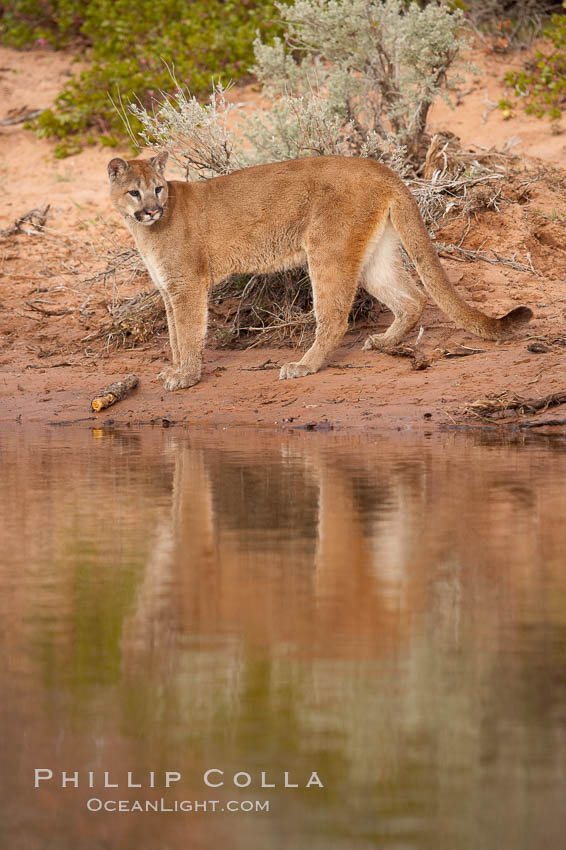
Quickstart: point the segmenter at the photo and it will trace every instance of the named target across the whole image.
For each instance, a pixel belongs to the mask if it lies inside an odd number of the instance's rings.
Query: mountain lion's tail
[[[405,250],[414,264],[427,291],[442,310],[460,326],[485,339],[498,340],[505,338],[514,331],[530,321],[533,312],[527,307],[521,305],[500,318],[492,318],[473,308],[462,298],[449,281],[431,241],[413,196],[407,190],[396,195],[390,206],[390,218]]]

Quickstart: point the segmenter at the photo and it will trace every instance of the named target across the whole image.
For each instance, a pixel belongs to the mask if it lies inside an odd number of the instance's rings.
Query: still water
[[[566,847],[566,442],[563,438],[498,441],[491,435],[375,436],[211,430],[103,431],[0,429],[0,563],[2,849],[11,850],[516,850]],[[184,804],[193,811],[154,811]]]

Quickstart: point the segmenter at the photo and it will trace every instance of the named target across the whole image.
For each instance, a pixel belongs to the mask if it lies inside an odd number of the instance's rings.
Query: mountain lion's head
[[[134,160],[126,161],[120,158],[113,158],[107,166],[111,185],[111,199],[118,210],[124,217],[128,217],[145,226],[151,226],[162,217],[164,208],[167,202],[168,192],[167,181],[163,178],[168,155],[166,151],[148,160]]]

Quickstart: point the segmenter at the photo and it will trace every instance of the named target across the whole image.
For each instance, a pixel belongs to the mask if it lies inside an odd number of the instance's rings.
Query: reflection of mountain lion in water
[[[208,288],[235,273],[264,273],[308,263],[317,323],[315,342],[299,361],[283,365],[280,378],[301,377],[319,370],[346,330],[350,308],[359,285],[392,309],[395,319],[386,333],[367,338],[363,348],[385,350],[398,343],[419,319],[427,298],[404,270],[399,258],[398,237],[414,264],[429,294],[451,318],[468,330],[487,339],[501,339],[531,318],[531,310],[520,306],[498,320],[487,316],[468,305],[452,287],[439,261],[411,193],[393,172],[373,160],[353,158],[319,157],[254,167],[199,183],[167,182],[163,177],[167,156],[165,152],[147,161],[114,159],[108,164],[113,202],[126,221],[154,282],[162,294],[166,308],[173,364],[161,374],[167,390],[189,387],[199,381],[207,318]]]

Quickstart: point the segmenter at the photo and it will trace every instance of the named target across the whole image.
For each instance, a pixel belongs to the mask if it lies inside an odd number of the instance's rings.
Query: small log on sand
[[[112,405],[116,402],[122,399],[133,389],[138,385],[138,376],[131,374],[126,376],[123,380],[111,384],[92,400],[91,404],[94,411],[98,412]]]

